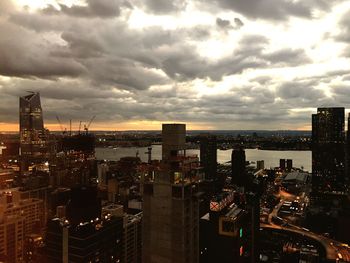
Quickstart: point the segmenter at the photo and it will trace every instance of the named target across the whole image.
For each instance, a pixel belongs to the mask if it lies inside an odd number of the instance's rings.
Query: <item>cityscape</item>
[[[0,263],[336,263],[350,263],[350,1],[296,0],[172,0],[0,0]]]
[[[186,124],[176,123],[162,125],[161,131],[143,132],[94,132],[89,130],[94,118],[81,129],[75,130],[62,128],[61,132],[51,132],[45,128],[40,93],[31,92],[19,98],[19,115],[20,133],[1,133],[0,206],[0,228],[1,232],[0,253],[1,262],[227,262],[350,262],[350,230],[348,226],[350,222],[349,175],[350,167],[350,129],[345,133],[345,108],[319,108],[310,118],[313,132],[277,132],[263,136],[256,132],[242,131],[243,135],[231,131],[205,132],[186,130]],[[265,167],[264,154],[260,153],[261,160],[247,161],[246,154],[249,150],[254,151],[280,153],[277,166]],[[301,162],[296,168],[292,159],[284,159],[285,153],[294,152],[298,155],[303,152],[305,167],[308,161],[304,159],[311,150],[312,171],[307,171]],[[227,155],[229,159],[218,160],[218,153]]]

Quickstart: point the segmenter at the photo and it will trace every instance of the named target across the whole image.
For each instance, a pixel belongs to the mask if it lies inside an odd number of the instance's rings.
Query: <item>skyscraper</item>
[[[196,196],[197,192],[196,173],[199,164],[198,157],[186,156],[185,151],[185,124],[163,124],[162,139],[163,143],[162,150],[163,159],[161,164],[153,179],[144,182],[143,187],[143,262],[148,263],[156,263],[160,262],[175,263],[194,263],[198,262],[199,240],[199,229],[198,200]]]
[[[312,190],[314,195],[330,193],[341,192],[345,190],[345,148],[344,113],[345,109],[342,107],[337,107],[335,108],[318,108],[317,114],[312,114]]]
[[[232,168],[232,183],[238,186],[246,186],[247,181],[246,166],[246,160],[245,153],[244,149],[240,148],[236,148],[238,149],[233,149],[232,154],[231,160]]]
[[[200,159],[201,165],[204,169],[205,179],[210,180],[216,180],[217,178],[217,143],[216,136],[212,135],[202,135],[200,139]]]
[[[20,110],[19,109],[20,125],[20,143],[21,155],[25,157],[37,157],[44,153],[46,145],[45,132],[44,128],[42,111],[39,93],[32,93],[28,95],[20,98],[19,104]]]

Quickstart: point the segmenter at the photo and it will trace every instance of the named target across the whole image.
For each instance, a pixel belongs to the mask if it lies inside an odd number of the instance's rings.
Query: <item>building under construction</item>
[[[152,174],[154,175],[143,179],[143,262],[148,263],[159,262],[194,263],[198,262],[199,246],[199,214],[197,190],[198,191],[197,183],[200,178],[199,173],[199,162],[198,157],[192,156],[186,156],[185,143],[186,128],[184,124],[164,124],[162,128],[162,139],[163,143],[162,150],[162,161],[159,168]]]

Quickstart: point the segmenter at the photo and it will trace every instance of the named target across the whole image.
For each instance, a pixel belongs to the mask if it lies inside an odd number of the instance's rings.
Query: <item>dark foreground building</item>
[[[240,199],[244,200],[244,195],[233,191],[223,191],[212,198],[210,205],[210,212],[200,219],[200,263],[209,263],[213,262],[228,263],[235,262],[239,263],[246,262],[256,262],[254,252],[257,252],[254,242],[255,242],[255,229],[252,228],[252,218],[251,211],[242,208],[233,202],[235,200],[239,202]],[[243,202],[241,206],[245,206]]]
[[[202,134],[200,138],[200,161],[201,165],[203,168],[206,180],[213,180],[213,181],[217,180],[217,143],[216,136],[212,135],[206,135]]]
[[[109,214],[101,215],[101,207],[96,195],[97,193],[93,187],[78,187],[72,190],[71,199],[67,207],[67,217],[57,218],[52,219],[48,225],[46,243],[46,248],[47,262],[58,263],[58,262],[69,263],[102,262],[110,263],[115,262],[121,262],[122,254],[123,221],[122,217],[116,217]]]
[[[47,254],[47,262],[58,263],[69,263],[104,262],[109,263],[116,262],[120,262],[122,255],[122,244],[121,244],[123,229],[123,219],[109,216],[103,219],[97,218],[89,222],[83,222],[77,225],[69,224],[71,223],[67,220],[56,218],[50,221],[48,225],[47,236],[47,246],[46,250]]]
[[[317,114],[312,114],[312,191],[314,196],[319,196],[325,194],[340,192],[345,192],[345,133],[344,126],[345,124],[344,107],[338,107],[336,108],[318,108]]]
[[[246,165],[246,158],[244,149],[240,148],[237,148],[232,151],[231,161],[232,167],[232,184],[242,187],[246,186],[247,182]]]

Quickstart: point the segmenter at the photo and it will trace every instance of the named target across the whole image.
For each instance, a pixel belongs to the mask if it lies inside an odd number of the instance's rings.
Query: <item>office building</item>
[[[40,233],[46,222],[44,221],[45,219],[44,205],[42,200],[34,198],[20,199],[20,195],[9,191],[10,192],[4,192],[0,194],[0,215],[7,217],[14,216],[18,216],[23,217],[24,221],[24,227],[23,225],[24,234],[27,235],[35,233]]]
[[[318,195],[341,192],[345,191],[346,176],[345,175],[345,134],[344,127],[345,123],[344,116],[344,108],[340,107],[336,108],[318,108],[317,114],[312,114],[312,191],[314,196]]]
[[[142,235],[143,241],[143,262],[148,263],[164,262],[173,263],[194,263],[198,262],[199,247],[199,239],[198,235],[199,227],[198,202],[197,193],[197,181],[196,166],[199,170],[199,164],[198,157],[192,156],[186,156],[185,145],[185,136],[186,132],[184,124],[163,124],[162,131],[162,139],[163,143],[162,150],[162,162],[156,171],[154,177],[144,179],[143,184],[143,231]]]
[[[46,251],[48,262],[55,263],[75,263],[98,262],[114,263],[121,262],[122,254],[122,245],[123,219],[120,217],[106,216],[102,218],[97,218],[77,224],[71,224],[68,219],[60,218],[53,218],[48,224],[46,243]]]
[[[97,197],[97,192],[96,188],[89,186],[81,186],[72,189],[71,198],[67,205],[66,212],[66,217],[58,217],[51,220],[48,225],[46,241],[46,252],[49,262],[56,263],[60,262],[67,263],[104,262],[108,263],[121,262],[122,251],[123,220],[122,216],[115,216],[107,211],[102,214],[100,201]]]
[[[4,262],[8,263],[12,263],[23,262],[24,258],[24,251],[25,229],[24,231],[25,225],[25,220],[23,216],[17,215],[11,215],[7,216],[3,214],[0,214],[0,258],[4,259]]]
[[[124,216],[123,220],[123,230],[122,249],[123,253],[121,263],[142,263],[142,212],[139,213],[134,215],[128,214]]]
[[[237,149],[233,149],[231,158],[232,170],[232,183],[240,187],[242,187],[246,186],[247,182],[246,165],[246,158],[244,149],[240,148],[235,148]]]
[[[19,102],[20,112],[20,150],[21,156],[30,158],[42,156],[46,150],[46,133],[44,128],[43,117],[39,93],[32,93],[28,95],[21,97]]]
[[[258,160],[257,163],[257,168],[256,166],[257,170],[260,170],[265,169],[264,160]]]
[[[207,134],[209,135],[201,135],[200,140],[200,161],[201,165],[203,168],[206,180],[210,180],[215,181],[217,180],[217,141],[216,136]]]
[[[280,159],[279,163],[279,167],[283,172],[286,168],[286,160],[284,159]]]
[[[293,160],[291,159],[287,159],[286,162],[286,167],[287,171],[291,172],[290,171],[292,170],[293,166]]]

